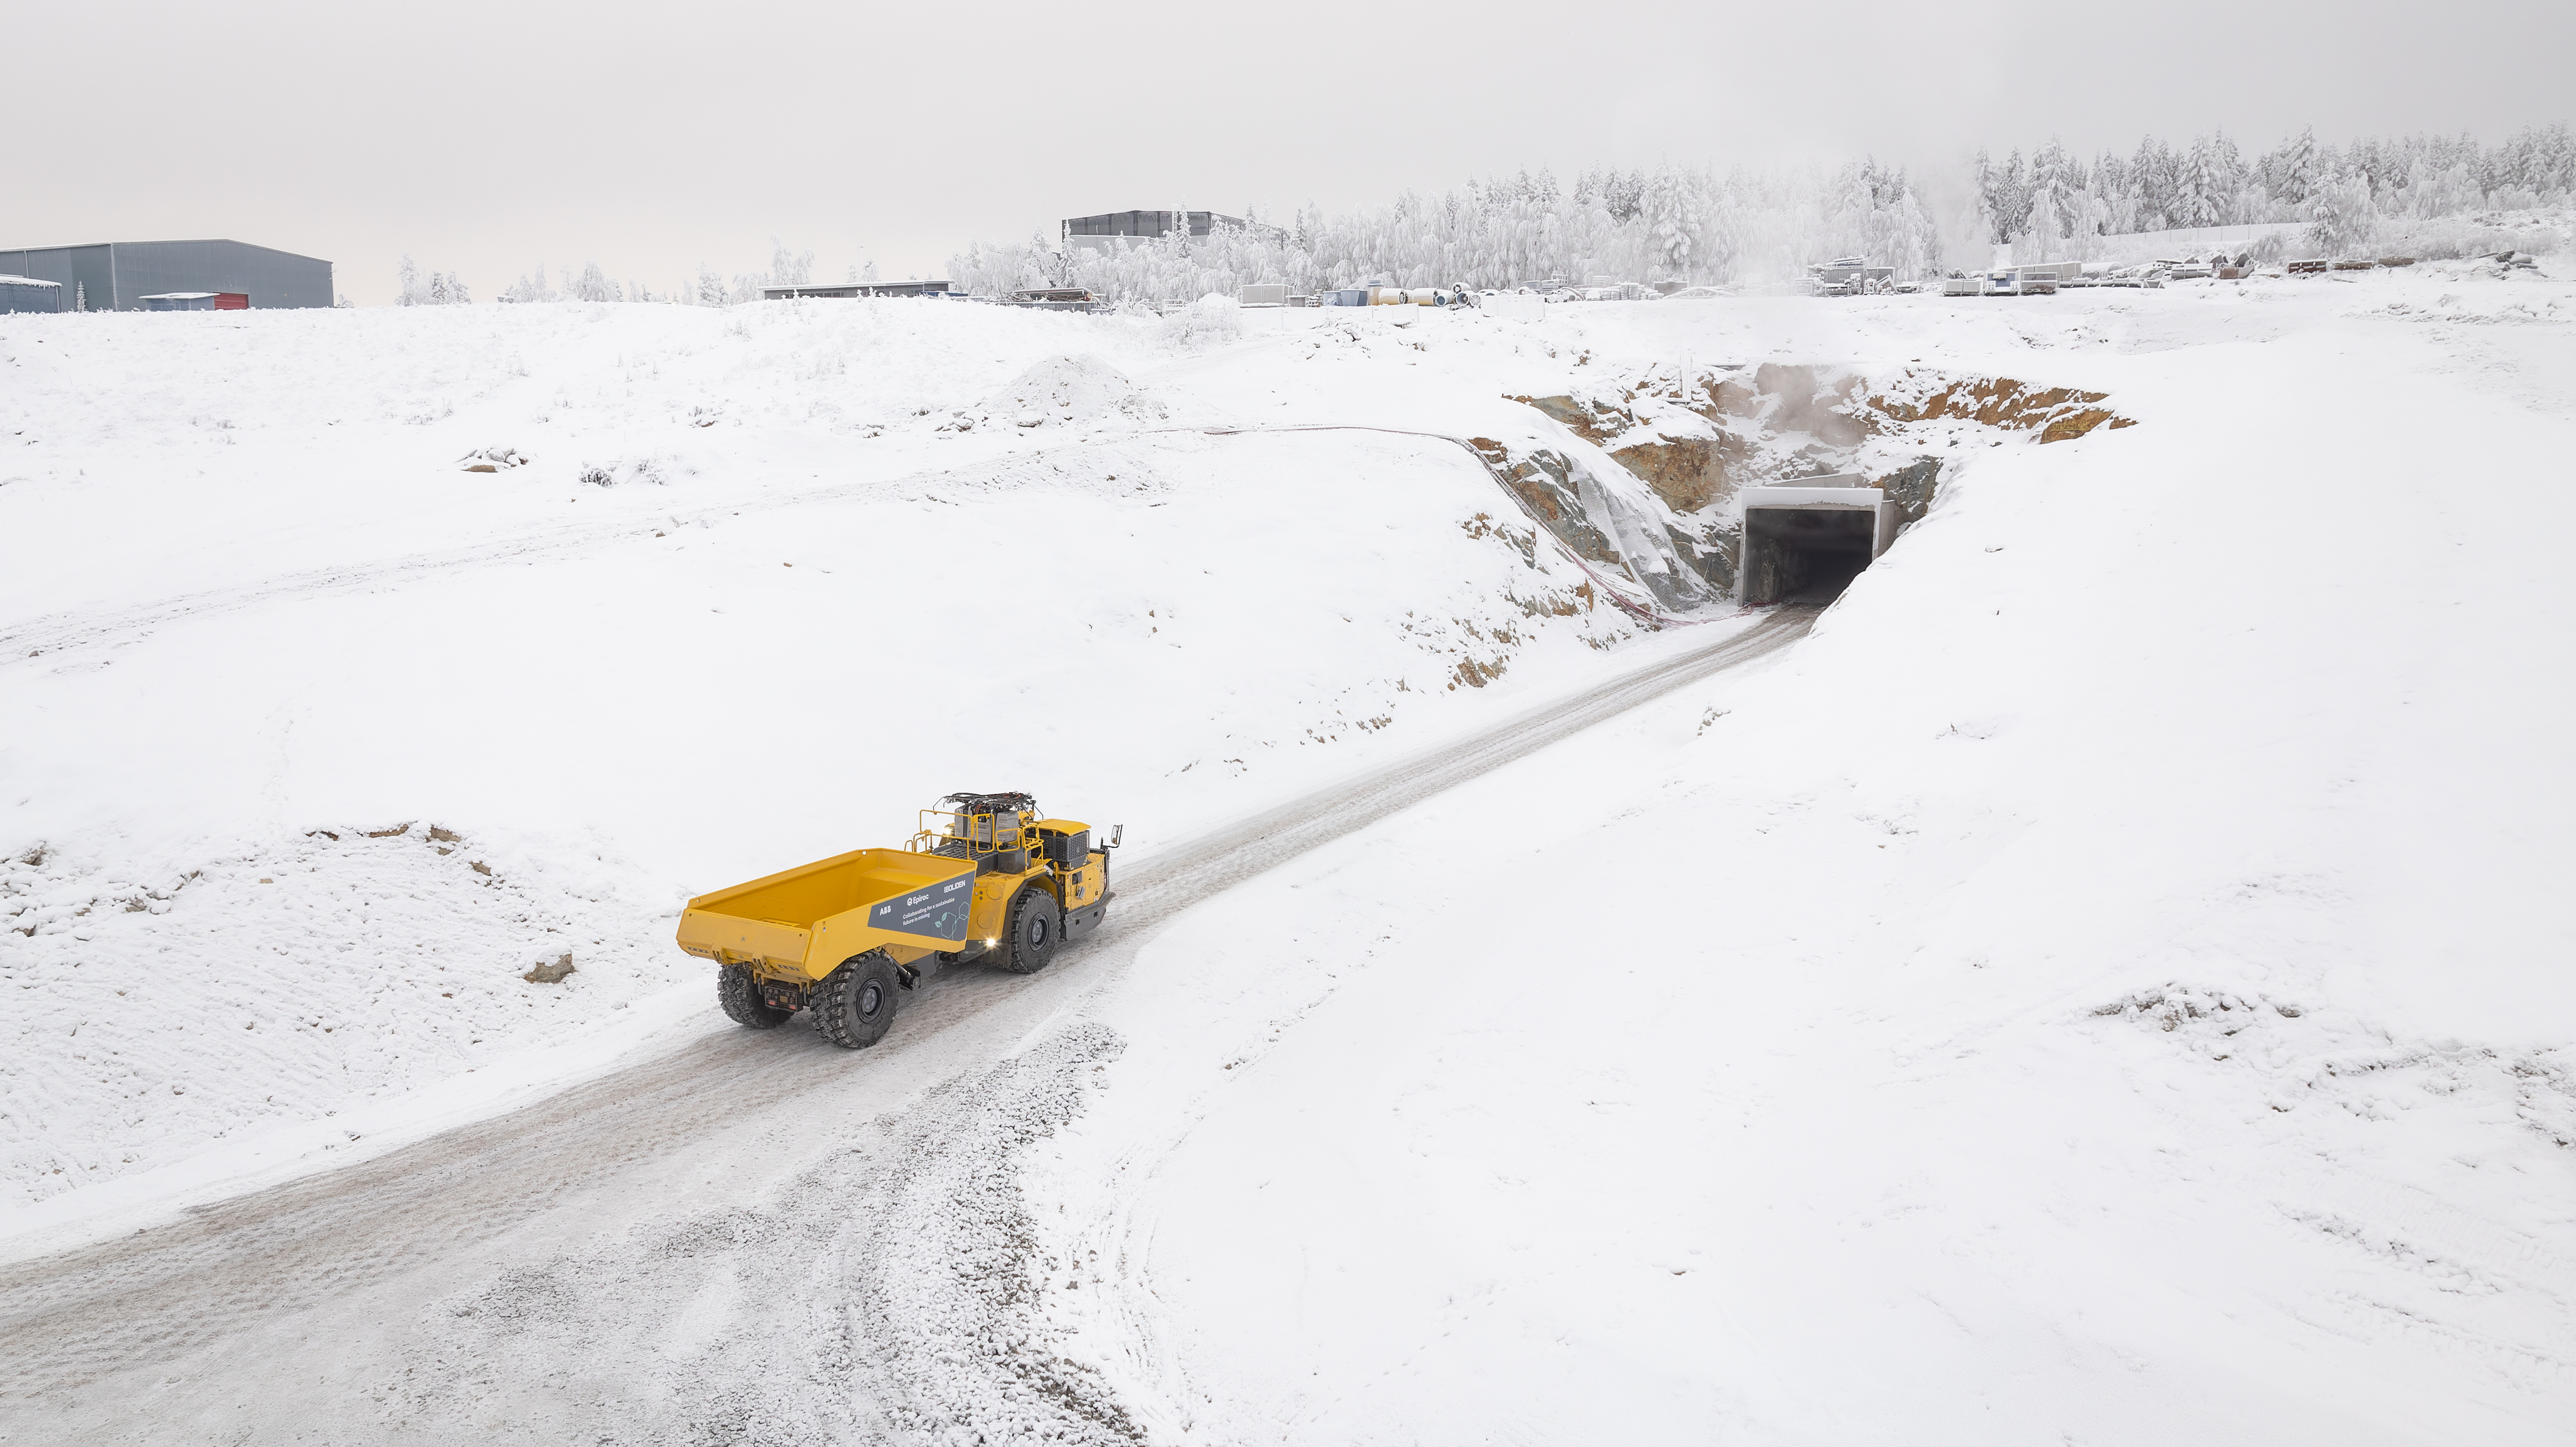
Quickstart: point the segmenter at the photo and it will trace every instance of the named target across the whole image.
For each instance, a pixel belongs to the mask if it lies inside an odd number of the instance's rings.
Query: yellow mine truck
[[[1098,928],[1109,902],[1109,854],[1124,826],[1096,846],[1087,824],[1042,816],[1033,798],[1025,793],[952,794],[922,813],[921,828],[905,849],[861,849],[691,899],[676,934],[682,950],[718,963],[718,999],[728,1017],[751,1029],[775,1028],[799,1010],[810,1010],[818,1030],[835,1045],[854,1050],[877,1043],[893,1021],[898,995],[943,965],[981,959],[1022,975],[1042,970],[1062,943]]]

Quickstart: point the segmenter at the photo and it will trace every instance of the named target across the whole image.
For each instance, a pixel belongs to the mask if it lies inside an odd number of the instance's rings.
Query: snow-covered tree
[[[2034,155],[2031,171],[2031,189],[2035,193],[2045,187],[2051,201],[2053,234],[2061,238],[2073,233],[2088,181],[2084,165],[2068,152],[2053,136],[2046,146]],[[2027,215],[2037,216],[2035,209]]]
[[[1698,239],[1699,219],[1691,190],[1680,173],[1668,170],[1658,172],[1642,193],[1641,207],[1650,269],[1666,278],[1687,278]]]
[[[2059,208],[2059,199],[2053,183],[2044,179],[2031,188],[2028,211],[2017,230],[2015,261],[2037,261],[2055,259],[2062,253],[2064,237]],[[2027,254],[2019,246],[2024,237],[2030,245]]]
[[[2361,256],[2376,236],[2379,220],[2367,175],[2357,172],[2344,178],[2325,182],[2316,187],[2309,202],[2306,241],[2321,255],[2329,257]]]
[[[771,240],[772,257],[766,284],[777,285],[801,285],[811,283],[814,254],[810,249],[801,253],[792,252],[780,238],[773,236]]]
[[[621,302],[625,299],[623,289],[615,282],[606,277],[595,261],[586,264],[582,276],[568,287],[572,299],[591,302]]]
[[[2317,149],[2312,126],[2302,130],[2262,157],[2256,169],[2269,196],[2273,201],[2291,206],[2305,206],[2317,182]]]
[[[524,274],[513,284],[505,288],[501,294],[503,300],[515,303],[551,302],[559,299],[549,284],[547,267],[541,262],[532,275]]]

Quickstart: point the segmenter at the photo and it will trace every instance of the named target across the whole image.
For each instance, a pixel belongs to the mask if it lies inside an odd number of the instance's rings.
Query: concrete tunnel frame
[[[1847,580],[1884,553],[1896,535],[1901,513],[1863,474],[1838,474],[1743,490],[1743,544],[1739,575],[1739,601],[1746,605],[1772,604],[1821,583]]]

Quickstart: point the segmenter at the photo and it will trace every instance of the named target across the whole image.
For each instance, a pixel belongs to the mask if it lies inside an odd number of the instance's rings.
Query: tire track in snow
[[[0,1412],[144,1440],[207,1440],[213,1422],[252,1430],[380,1416],[385,1437],[458,1425],[403,1388],[445,1303],[533,1265],[582,1281],[574,1261],[605,1234],[651,1232],[690,1218],[728,1220],[851,1151],[851,1138],[882,1138],[890,1147],[840,1184],[889,1214],[865,1223],[880,1252],[917,1240],[1024,1241],[1015,1156],[1034,1137],[1011,1090],[956,1089],[1087,1028],[1077,1006],[1175,915],[1277,865],[1672,691],[1791,644],[1810,629],[1815,608],[1784,608],[1568,699],[1181,844],[1117,872],[1114,925],[1056,969],[1032,978],[965,970],[929,980],[885,1045],[850,1056],[802,1031],[717,1033],[521,1109],[332,1173],[192,1210],[176,1224],[0,1271]],[[821,1362],[836,1402],[860,1391],[889,1413],[908,1400],[907,1436],[978,1403],[1009,1403],[1010,1434],[1084,1441],[1124,1414],[1057,1378],[1033,1391],[1013,1351],[907,1353],[897,1339],[910,1322],[936,1320],[949,1341],[1026,1342],[1032,1327],[1026,1295],[989,1292],[984,1271],[915,1272],[905,1314],[850,1308],[839,1320],[847,1349]],[[559,1441],[573,1367],[556,1371],[503,1375],[474,1405],[490,1433]],[[675,1432],[725,1394],[740,1398],[774,1362],[727,1363],[702,1355],[667,1375]],[[881,1289],[885,1276],[864,1270],[747,1304],[779,1332],[807,1332],[836,1291]],[[933,1180],[1010,1180],[1010,1190],[898,1190],[925,1171]],[[960,1139],[993,1142],[934,1171],[922,1161]],[[827,1440],[847,1433],[817,1420],[773,1440]]]

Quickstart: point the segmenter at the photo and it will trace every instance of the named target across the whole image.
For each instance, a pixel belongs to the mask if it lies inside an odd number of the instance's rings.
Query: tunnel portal
[[[1861,474],[1846,474],[1745,489],[1739,600],[1752,607],[1801,597],[1828,602],[1887,547],[1897,527],[1897,508]]]

